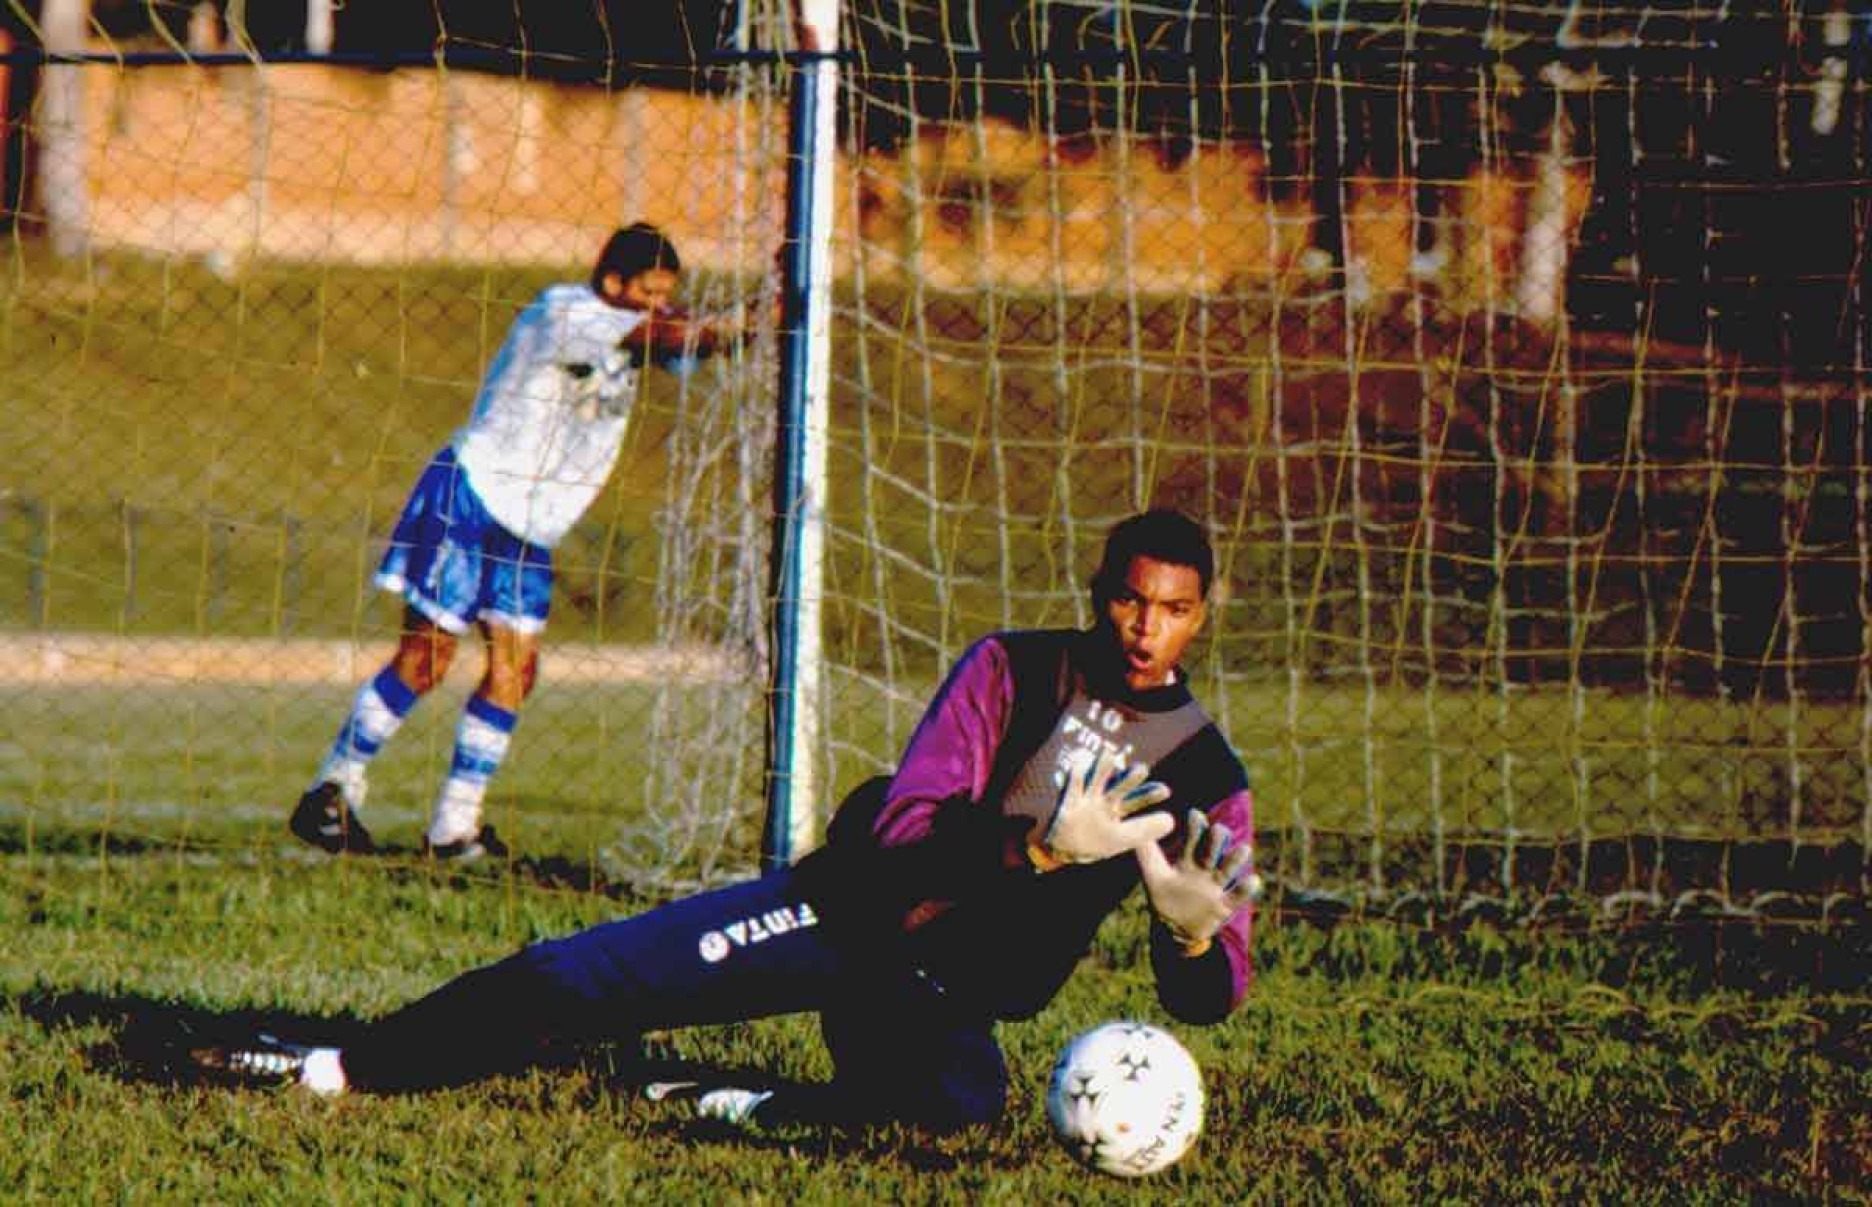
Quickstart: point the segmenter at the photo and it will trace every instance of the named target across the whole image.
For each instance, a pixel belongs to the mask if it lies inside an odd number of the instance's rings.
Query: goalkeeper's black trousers
[[[996,1120],[1004,1110],[1009,1079],[992,1020],[957,1008],[930,978],[871,946],[832,931],[801,894],[790,870],[674,901],[642,914],[529,947],[501,962],[469,972],[366,1028],[342,1053],[347,1077],[358,1089],[396,1091],[455,1085],[524,1068],[552,1042],[628,1041],[648,1030],[726,1023],[797,1012],[818,1012],[835,1071],[829,1086],[780,1088],[760,1110],[761,1119],[851,1123],[901,1121],[943,1130]]]

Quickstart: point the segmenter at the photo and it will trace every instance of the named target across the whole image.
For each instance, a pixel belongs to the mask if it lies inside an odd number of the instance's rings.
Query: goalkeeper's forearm
[[[1172,1017],[1184,1022],[1203,1025],[1222,1021],[1243,999],[1251,971],[1246,950],[1225,932],[1194,955],[1159,921],[1154,919],[1150,931],[1149,951],[1159,1002]]]

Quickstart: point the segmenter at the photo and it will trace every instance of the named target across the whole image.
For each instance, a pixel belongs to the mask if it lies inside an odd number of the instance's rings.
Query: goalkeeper
[[[370,853],[374,842],[358,815],[365,799],[367,766],[423,695],[443,681],[463,636],[478,628],[485,647],[485,668],[458,724],[450,769],[435,802],[423,849],[440,859],[506,854],[505,843],[480,819],[487,786],[508,752],[522,704],[534,688],[553,579],[552,551],[598,495],[618,458],[644,363],[671,364],[733,346],[746,334],[687,317],[670,304],[682,267],[675,247],[657,227],[640,222],[612,233],[597,259],[588,282],[549,285],[516,317],[485,375],[468,420],[421,474],[392,533],[375,581],[406,600],[399,643],[390,661],[360,688],[330,750],[289,819],[292,833],[327,852]]]
[[[1203,623],[1214,559],[1203,528],[1175,511],[1148,511],[1115,526],[1090,586],[1097,621],[1089,630],[1005,632],[982,639],[956,665],[916,729],[894,777],[853,793],[833,820],[827,843],[793,867],[543,943],[465,975],[372,1024],[344,1048],[305,1048],[265,1037],[250,1047],[197,1052],[203,1065],[244,1075],[292,1077],[318,1092],[407,1090],[458,1084],[525,1066],[547,1041],[627,1040],[647,1029],[728,1022],[784,1013],[818,1012],[836,1072],[826,1086],[697,1086],[700,1113],[733,1121],[910,1122],[941,1131],[996,1119],[1004,1109],[1009,1077],[995,1033],[998,1020],[1032,1016],[1057,993],[1107,915],[1142,881],[1154,915],[1148,950],[1162,1007],[1185,1023],[1216,1023],[1242,1001],[1249,978],[1251,904],[1260,884],[1252,865],[1250,789],[1238,758],[1191,694],[1178,662]]]

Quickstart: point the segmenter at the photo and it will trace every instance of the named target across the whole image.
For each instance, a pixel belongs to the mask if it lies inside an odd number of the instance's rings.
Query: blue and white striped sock
[[[350,713],[341,727],[331,750],[320,769],[315,782],[331,781],[339,784],[349,805],[355,810],[362,806],[366,788],[365,772],[368,764],[400,726],[419,698],[417,693],[403,683],[392,666],[387,666],[358,689]]]
[[[498,707],[477,694],[470,698],[458,727],[450,774],[442,786],[429,829],[429,841],[436,846],[473,839],[479,833],[482,805],[489,781],[507,755],[518,714]]]

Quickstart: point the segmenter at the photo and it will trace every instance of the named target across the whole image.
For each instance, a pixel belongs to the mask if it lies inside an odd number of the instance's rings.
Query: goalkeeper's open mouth
[[[1159,663],[1157,656],[1144,648],[1127,646],[1124,650],[1127,681],[1135,690],[1162,685],[1166,678],[1165,669]]]

